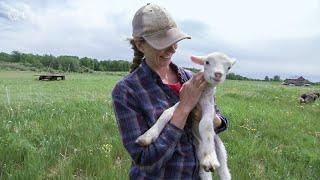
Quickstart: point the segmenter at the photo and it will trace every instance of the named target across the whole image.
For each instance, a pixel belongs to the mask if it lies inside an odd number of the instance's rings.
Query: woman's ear
[[[144,53],[144,42],[140,40],[134,40],[134,42],[139,51],[142,51],[140,52]]]

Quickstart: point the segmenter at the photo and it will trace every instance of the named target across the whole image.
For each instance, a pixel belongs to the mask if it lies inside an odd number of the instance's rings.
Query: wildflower
[[[109,157],[111,153],[112,149],[112,145],[110,144],[105,144],[102,146],[102,150],[106,155],[106,157]]]

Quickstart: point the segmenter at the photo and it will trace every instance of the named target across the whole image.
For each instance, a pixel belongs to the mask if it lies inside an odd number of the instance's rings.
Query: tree
[[[63,71],[79,72],[80,70],[80,62],[78,57],[76,56],[60,56],[57,58],[58,64],[62,65],[61,66]],[[55,69],[57,69],[56,67]]]
[[[279,75],[275,75],[273,79],[273,81],[280,81],[280,76]]]
[[[22,58],[21,56],[23,55],[18,51],[12,51],[12,56],[11,54],[12,58],[12,62],[20,62]]]
[[[265,76],[264,80],[267,81],[269,81],[270,80],[268,76]]]
[[[1,52],[0,55],[0,61],[11,62],[12,60],[12,59],[11,55],[3,52]]]
[[[80,65],[85,67],[89,69],[92,69],[93,71],[94,67],[94,63],[93,59],[86,57],[82,58],[80,60]]]

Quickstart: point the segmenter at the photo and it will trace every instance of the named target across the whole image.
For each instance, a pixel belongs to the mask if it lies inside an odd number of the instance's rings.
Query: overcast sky
[[[146,1],[142,0],[20,0],[0,0],[0,51],[9,53],[15,50],[28,53],[40,54],[67,55],[85,56],[101,60],[114,59],[120,59],[131,60],[132,52],[126,38],[131,37],[131,21],[136,10],[147,3],[156,3],[166,8],[177,22],[178,26],[185,32],[192,36],[192,40],[184,40],[179,43],[179,49],[174,57],[173,61],[181,66],[201,68],[192,64],[189,57],[193,55],[203,55],[216,51],[221,51],[238,60],[231,72],[249,77],[263,79],[267,74],[270,78],[278,74],[282,79],[301,75],[313,81],[320,81],[320,0],[217,0],[199,0],[195,1],[177,0]]]

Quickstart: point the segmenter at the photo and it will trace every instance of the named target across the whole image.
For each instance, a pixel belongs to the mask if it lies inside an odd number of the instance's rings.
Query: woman
[[[153,4],[148,4],[138,10],[135,15],[132,22],[133,30],[133,38],[130,42],[134,51],[134,59],[131,69],[131,73],[118,82],[114,89],[112,94],[115,113],[123,143],[132,158],[132,164],[129,176],[132,179],[199,179],[199,163],[197,159],[194,143],[194,139],[191,130],[193,120],[200,120],[199,114],[201,114],[200,110],[190,113],[196,106],[203,90],[207,85],[201,72],[193,75],[172,63],[171,58],[176,51],[180,40],[186,39],[190,39],[191,37],[179,30],[175,22],[164,8]],[[142,147],[135,143],[135,140],[152,126],[163,111],[172,106],[179,101],[180,102],[171,120],[165,127],[158,138],[153,143],[146,147]],[[226,129],[227,125],[227,121],[216,108],[217,114],[215,120],[216,132],[220,132]]]

